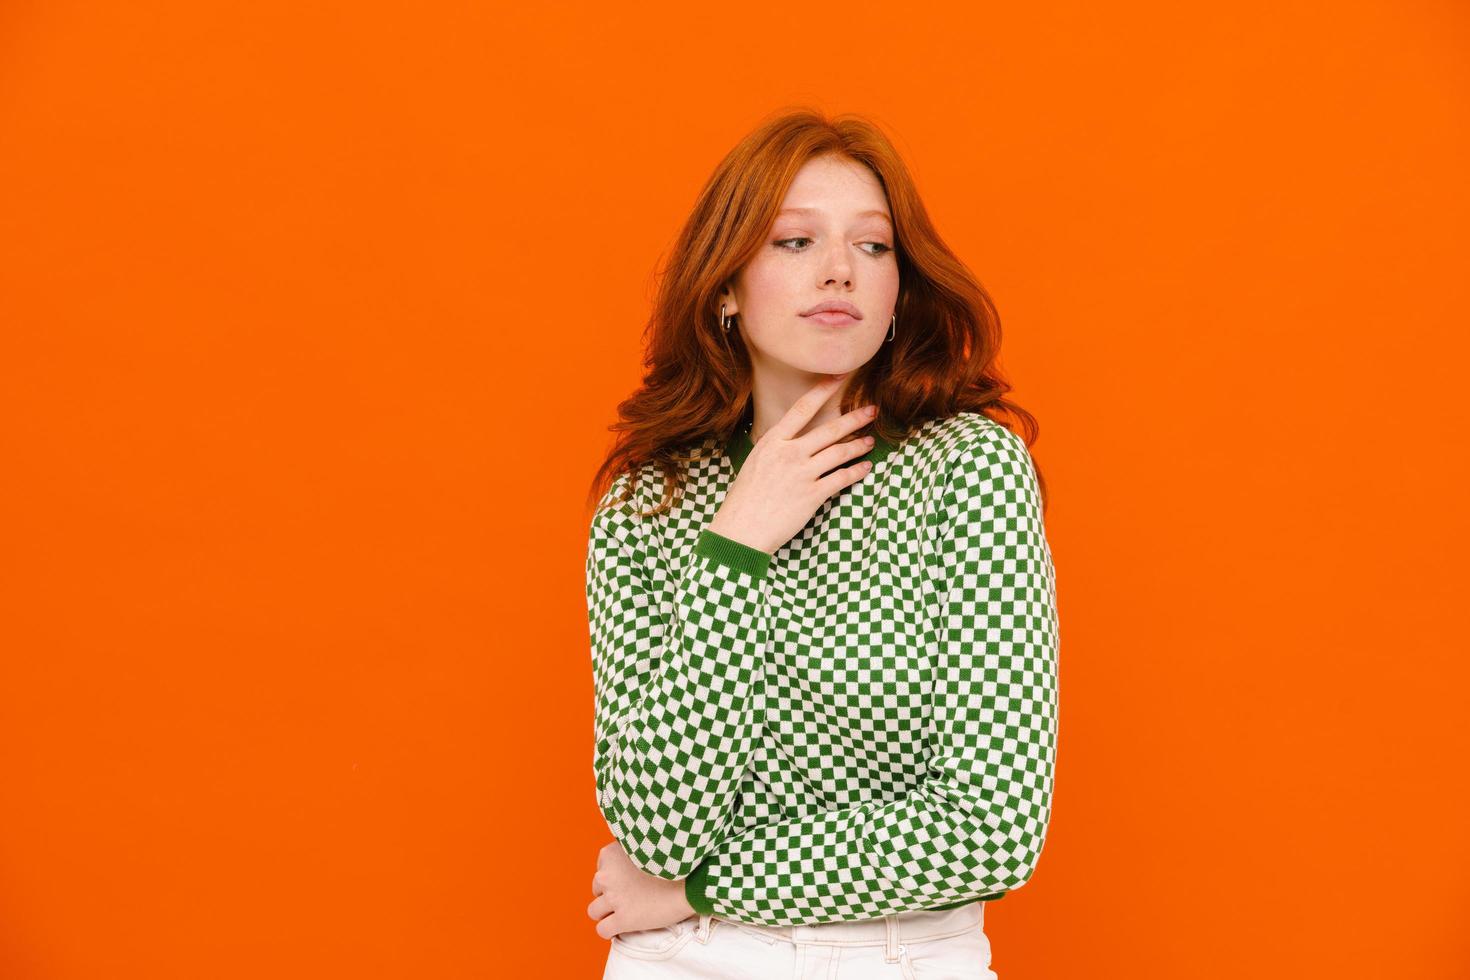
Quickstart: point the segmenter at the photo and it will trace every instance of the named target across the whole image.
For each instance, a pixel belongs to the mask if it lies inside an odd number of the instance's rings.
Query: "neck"
[[[758,434],[753,438],[748,427],[737,428],[725,445],[724,449],[734,472],[738,474],[744,460],[760,435]],[[876,465],[897,447],[874,430],[875,443],[864,456]]]
[[[778,421],[786,415],[795,402],[814,386],[831,375],[803,372],[773,376],[768,373],[757,372],[752,388],[753,414],[748,433],[752,443],[756,442]],[[808,431],[841,414],[839,409],[849,382],[845,381],[820,407],[802,431]]]

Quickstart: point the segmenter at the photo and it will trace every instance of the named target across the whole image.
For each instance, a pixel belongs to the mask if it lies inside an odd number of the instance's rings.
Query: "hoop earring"
[[[896,333],[896,312],[891,319],[890,332],[887,338],[888,343],[889,342],[893,341]]]
[[[724,332],[728,333],[730,326],[730,321],[734,318],[732,317],[727,318],[725,314],[726,304],[721,304],[720,311],[720,322]]]

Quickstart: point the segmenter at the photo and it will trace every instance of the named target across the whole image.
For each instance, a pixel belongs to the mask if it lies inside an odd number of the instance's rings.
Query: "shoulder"
[[[633,469],[620,471],[598,501],[592,520],[593,528],[620,529],[652,522],[654,529],[646,533],[657,533],[672,521],[677,520],[687,506],[683,498],[693,496],[699,502],[708,499],[723,485],[721,473],[724,462],[718,451],[719,440],[709,438],[698,442],[679,446],[673,453],[671,462],[649,458]],[[660,508],[668,490],[674,490],[672,505]]]
[[[964,412],[939,421],[933,436],[943,447],[937,455],[943,462],[945,499],[948,504],[962,504],[974,498],[984,498],[992,502],[1003,500],[1039,499],[1035,469],[1029,450],[1023,438],[999,422],[978,412]]]
[[[1030,462],[1029,450],[1021,437],[999,422],[981,413],[967,411],[926,423],[922,430],[925,440],[933,445],[939,458],[945,461],[947,469],[970,468],[983,463]]]
[[[649,506],[650,492],[662,484],[662,474],[651,460],[634,469],[620,471],[599,500],[590,522],[590,532],[593,537],[604,536],[626,541],[635,536]]]

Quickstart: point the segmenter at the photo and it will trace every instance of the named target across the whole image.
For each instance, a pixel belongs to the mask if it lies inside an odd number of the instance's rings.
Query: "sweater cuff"
[[[705,915],[713,914],[713,907],[712,902],[705,894],[705,888],[707,884],[709,857],[705,857],[695,868],[685,880],[685,896],[689,904],[697,913]]]
[[[706,529],[701,531],[694,547],[695,554],[701,555],[745,573],[756,579],[764,579],[772,558],[771,554]]]

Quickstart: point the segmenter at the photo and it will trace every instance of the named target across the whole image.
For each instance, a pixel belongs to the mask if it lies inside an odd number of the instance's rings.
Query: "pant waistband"
[[[891,954],[895,954],[900,943],[913,943],[950,937],[983,928],[984,902],[977,901],[952,909],[898,913],[877,918],[795,926],[765,926],[722,919],[717,915],[701,915],[698,932],[707,936],[713,923],[743,930],[770,944],[780,941],[820,946],[887,946]]]

